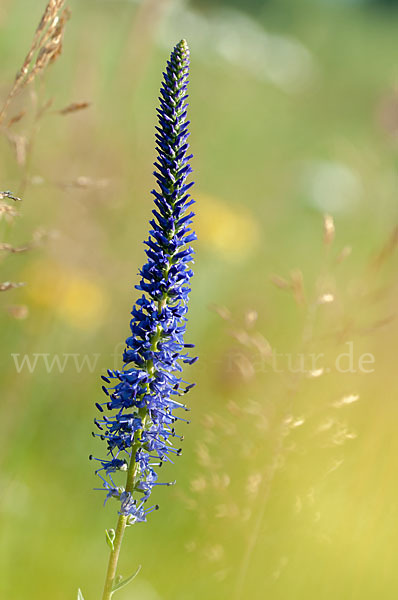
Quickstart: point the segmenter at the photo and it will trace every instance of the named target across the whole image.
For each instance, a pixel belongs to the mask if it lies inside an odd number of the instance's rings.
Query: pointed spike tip
[[[181,49],[185,50],[189,50],[189,47],[187,42],[186,39],[182,39],[179,43],[178,45]]]

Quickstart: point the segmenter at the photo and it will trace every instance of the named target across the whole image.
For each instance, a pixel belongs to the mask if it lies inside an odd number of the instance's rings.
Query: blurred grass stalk
[[[12,127],[24,118],[27,110],[23,110],[9,119],[8,123],[4,125],[5,120],[16,97],[39,77],[43,75],[47,67],[55,62],[61,53],[65,27],[67,21],[70,15],[69,9],[65,8],[65,0],[50,0],[45,9],[39,24],[35,31],[32,43],[26,56],[0,111],[0,131],[8,140],[14,148],[17,162],[22,168],[21,181],[18,192],[19,197],[25,193],[28,180],[28,172],[30,160],[32,154],[34,138],[37,132],[38,121],[47,108],[48,104],[43,107],[36,107],[30,139],[12,132]],[[13,254],[27,251],[39,245],[44,233],[36,232],[32,241],[17,247],[5,242],[0,243],[0,252]],[[4,226],[11,222],[19,214],[3,201],[0,205],[0,219],[4,218]],[[0,285],[0,291],[6,291],[20,287],[22,283],[5,282]],[[8,199],[21,200],[9,192],[0,194],[0,200]],[[37,104],[36,94],[32,95]]]
[[[35,32],[31,46],[20,69],[17,74],[13,84],[0,112],[0,125],[2,125],[9,109],[11,103],[17,94],[21,92],[24,88],[34,81],[37,76],[43,73],[48,66],[54,63],[61,53],[65,26],[70,14],[69,9],[65,8],[65,0],[49,0],[39,24]],[[8,125],[11,125],[20,118],[13,117]]]

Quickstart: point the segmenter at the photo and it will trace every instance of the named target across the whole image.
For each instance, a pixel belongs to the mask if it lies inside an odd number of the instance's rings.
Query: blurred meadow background
[[[142,565],[138,578],[117,596],[120,600],[329,599],[395,599],[398,593],[397,372],[397,242],[398,73],[397,50],[398,2],[296,0],[69,0],[71,16],[65,27],[62,53],[13,98],[1,123],[0,189],[23,199],[2,198],[0,212],[1,441],[0,445],[1,597],[9,600],[70,599],[82,588],[85,600],[99,598],[108,554],[103,530],[116,525],[116,503],[105,506],[88,456],[102,445],[91,437],[94,403],[100,399],[100,374],[119,365],[143,253],[152,203],[155,111],[162,69],[172,46],[184,36],[191,46],[190,112],[198,237],[187,341],[195,343],[200,360],[186,375],[198,384],[189,396],[192,422],[181,431],[185,436],[182,457],[163,475],[178,485],[155,492],[161,510],[127,531],[119,569],[126,576]],[[0,8],[0,97],[3,104],[28,51],[45,6],[44,0],[2,0]],[[323,354],[314,365],[312,354]]]

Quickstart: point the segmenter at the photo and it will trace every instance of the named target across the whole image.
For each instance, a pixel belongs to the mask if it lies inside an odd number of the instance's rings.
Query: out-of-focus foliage
[[[249,0],[243,4],[241,0],[217,0],[213,1],[207,0],[196,0],[193,4],[199,7],[205,7],[209,8],[220,7],[231,7],[243,9],[248,10],[258,10],[271,2],[273,0]]]
[[[398,523],[396,468],[397,442],[396,357],[398,289],[396,285],[398,108],[396,54],[397,14],[360,3],[292,2],[226,5],[184,1],[71,0],[72,17],[66,28],[63,52],[36,85],[16,99],[10,118],[27,113],[11,125],[15,143],[1,135],[0,189],[17,193],[24,180],[20,214],[12,223],[0,216],[0,242],[16,248],[32,239],[33,232],[51,232],[30,252],[17,254],[3,248],[0,281],[26,282],[26,286],[0,294],[1,468],[0,533],[0,597],[10,600],[70,599],[80,586],[86,600],[99,597],[108,552],[103,530],[115,525],[116,504],[104,506],[87,456],[99,450],[90,434],[103,371],[118,365],[128,327],[152,204],[155,111],[163,63],[174,43],[185,36],[193,52],[189,110],[196,185],[198,242],[187,341],[197,342],[200,359],[188,375],[199,384],[190,394],[191,425],[181,428],[185,437],[183,454],[163,480],[177,479],[177,486],[155,491],[160,508],[148,524],[128,530],[120,570],[126,576],[142,564],[139,576],[118,597],[145,600],[300,599],[394,600],[397,595],[396,544]],[[0,94],[5,99],[44,8],[39,1],[5,0],[0,5]],[[300,354],[325,353],[320,364],[295,373]],[[32,141],[22,165],[15,157],[22,138]],[[374,373],[357,369],[361,356],[374,356]],[[351,349],[356,372],[333,369],[338,355],[344,368],[350,367]],[[47,107],[39,121],[35,116],[38,105]],[[89,101],[83,111],[65,109]]]

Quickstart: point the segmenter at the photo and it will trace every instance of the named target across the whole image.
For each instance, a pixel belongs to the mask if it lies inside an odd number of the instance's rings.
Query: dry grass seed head
[[[305,303],[304,280],[302,271],[300,269],[296,269],[291,272],[291,285],[296,303],[300,306],[303,306]]]
[[[278,275],[272,275],[270,279],[273,284],[280,289],[289,290],[292,288],[291,283]]]
[[[13,98],[18,93],[29,84],[51,64],[57,59],[61,52],[65,26],[70,14],[69,8],[64,8],[65,0],[49,0],[39,24],[35,32],[31,46],[20,69],[17,74],[11,89],[5,101],[2,109],[0,113],[0,124],[2,123]],[[14,121],[11,119],[10,124]]]
[[[25,285],[25,283],[21,282],[4,282],[0,283],[0,292],[7,291],[13,289],[15,289],[21,287]]]
[[[87,108],[91,105],[89,102],[75,102],[56,112],[61,115],[66,115],[79,111],[83,110]]]
[[[389,236],[386,242],[373,261],[371,267],[377,271],[393,253],[396,249],[398,245],[398,225],[394,227],[392,232]]]
[[[226,307],[213,304],[209,306],[209,309],[215,312],[224,320],[226,321],[230,321],[232,317],[230,310]]]
[[[325,245],[329,245],[333,242],[335,234],[335,227],[333,217],[330,215],[324,215],[323,221],[324,237],[324,243]]]
[[[8,313],[14,318],[18,320],[23,320],[27,318],[29,314],[29,310],[27,306],[25,305],[11,305],[7,307],[7,309]]]
[[[345,246],[338,255],[336,259],[336,261],[339,265],[342,262],[351,255],[352,251],[352,250],[351,246]]]
[[[9,199],[11,199],[15,201],[21,201],[21,199],[19,197],[15,196],[9,191],[0,191],[0,200]]]

